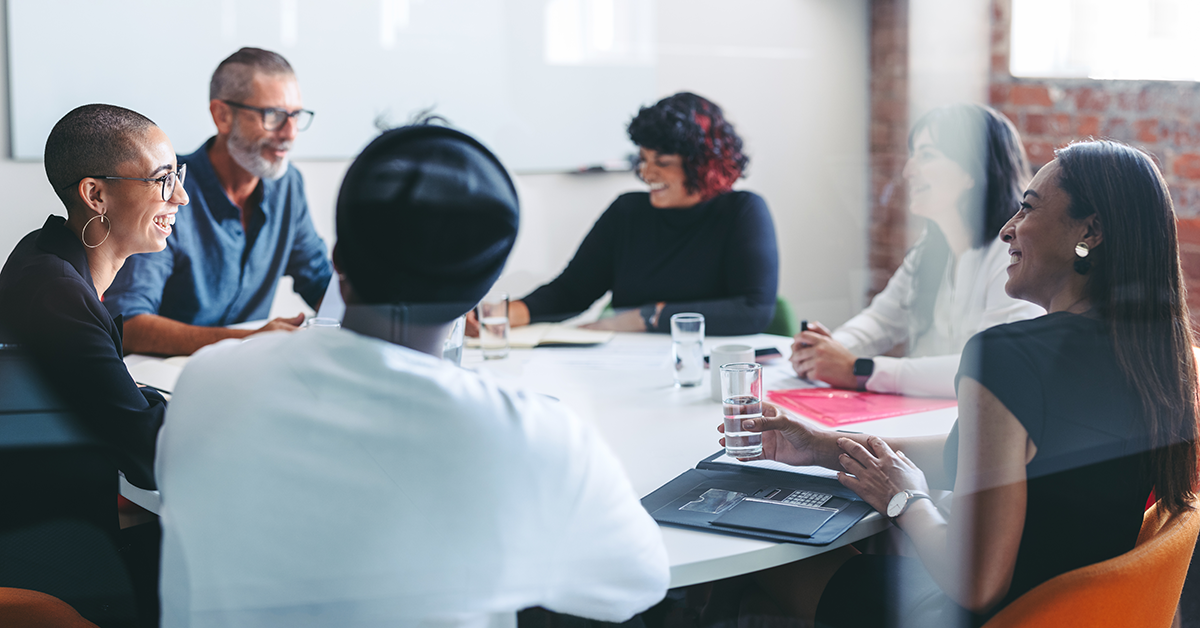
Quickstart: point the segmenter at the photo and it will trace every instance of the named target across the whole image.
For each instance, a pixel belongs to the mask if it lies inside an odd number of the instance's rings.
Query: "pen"
[[[143,382],[139,382],[135,381],[135,385],[136,384],[143,387],[149,388],[158,392],[165,395],[172,395],[171,391],[166,390]]]

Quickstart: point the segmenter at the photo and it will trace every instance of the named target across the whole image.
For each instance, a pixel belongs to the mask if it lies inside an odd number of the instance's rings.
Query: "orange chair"
[[[987,622],[983,628],[1060,628],[1065,626],[1170,628],[1200,529],[1200,512],[1192,511],[1160,521],[1157,504],[1146,511],[1136,547],[1121,556],[1059,575],[1024,594]]]
[[[7,628],[98,628],[95,624],[85,619],[68,604],[57,598],[47,594],[29,590],[10,588],[0,588],[0,626]]]

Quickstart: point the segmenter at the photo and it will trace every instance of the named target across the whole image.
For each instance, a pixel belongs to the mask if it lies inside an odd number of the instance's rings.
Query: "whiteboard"
[[[11,154],[16,159],[40,159],[50,129],[69,109],[97,101],[127,107],[150,117],[170,136],[177,153],[191,153],[216,131],[208,111],[208,82],[220,61],[242,46],[262,47],[285,55],[297,73],[305,107],[316,112],[313,125],[296,140],[293,157],[304,159],[351,159],[378,133],[377,120],[393,127],[407,122],[418,111],[430,108],[490,147],[510,169],[520,172],[567,171],[621,160],[634,151],[624,130],[632,116],[655,96],[654,0],[182,0],[167,2],[145,0],[7,0]]]

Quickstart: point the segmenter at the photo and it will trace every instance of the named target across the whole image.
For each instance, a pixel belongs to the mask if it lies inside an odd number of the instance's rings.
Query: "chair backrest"
[[[108,449],[49,388],[31,362],[16,346],[0,345],[0,478],[0,501],[6,506],[0,509],[0,530],[19,528],[54,519],[78,519],[94,525],[115,539],[119,528],[117,509],[118,480],[116,467]]]
[[[1167,628],[1171,626],[1200,528],[1200,512],[1193,510],[1171,517],[1160,517],[1160,503],[1146,511],[1137,546],[1123,555],[1060,575],[1025,593],[986,623],[984,628],[1031,628],[1071,626]]]
[[[98,628],[95,624],[85,619],[70,605],[48,594],[29,590],[12,588],[0,588],[0,626],[7,628]]]
[[[138,617],[133,587],[117,547],[119,539],[117,470],[107,446],[55,397],[27,358],[13,346],[0,346],[0,587],[37,591],[62,601],[82,615],[105,626],[133,625]],[[0,626],[13,625],[0,619]]]
[[[795,315],[788,301],[782,295],[777,295],[776,300],[776,304],[773,319],[763,333],[792,337],[799,333],[799,325]]]

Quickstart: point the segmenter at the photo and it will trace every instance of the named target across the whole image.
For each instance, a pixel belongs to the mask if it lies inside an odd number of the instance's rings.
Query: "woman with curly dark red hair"
[[[680,312],[704,313],[708,334],[731,335],[759,333],[770,324],[774,311],[778,274],[778,260],[773,222],[763,199],[754,193],[731,190],[749,161],[742,149],[742,141],[717,105],[692,93],[678,93],[640,110],[627,129],[638,150],[638,176],[649,185],[649,191],[623,194],[599,218],[564,271],[556,279],[510,305],[511,324],[562,320],[583,311],[610,289],[617,314],[590,327],[623,331],[670,331],[670,315]]]

